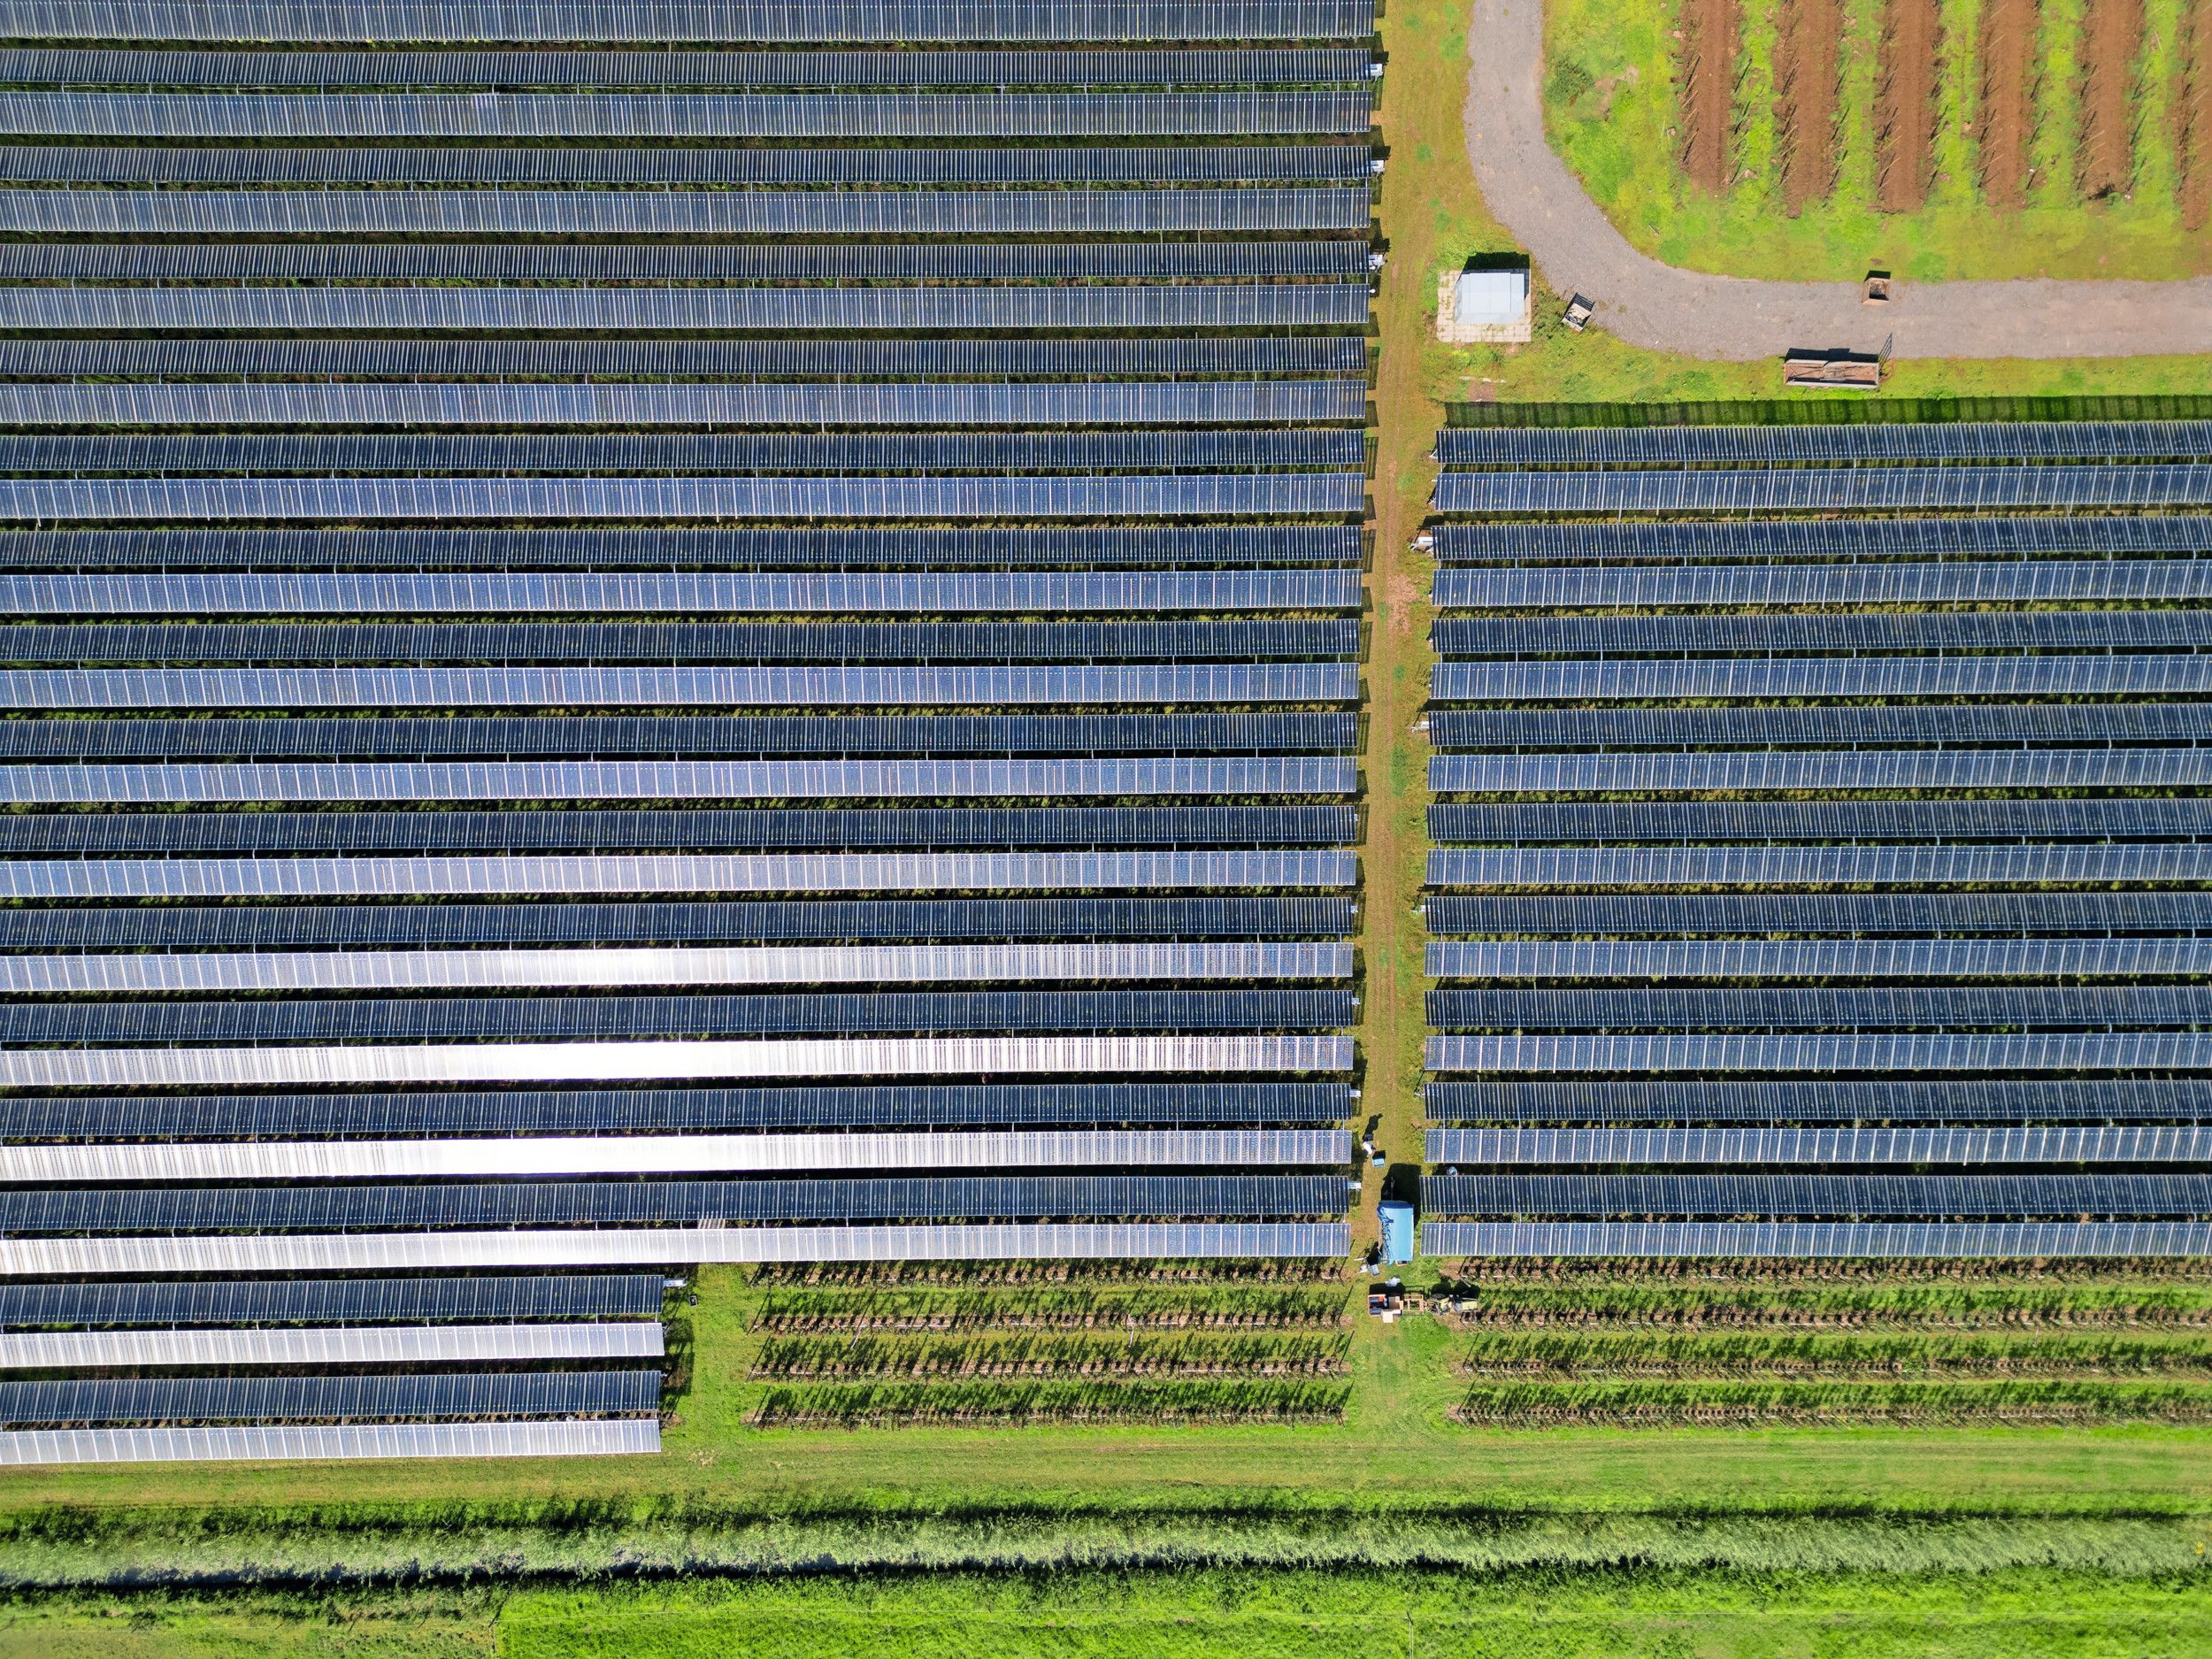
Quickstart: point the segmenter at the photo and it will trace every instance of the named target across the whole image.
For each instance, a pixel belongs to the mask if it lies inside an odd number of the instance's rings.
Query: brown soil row
[[[2177,102],[2178,150],[2182,159],[2182,201],[2185,224],[2190,229],[2203,229],[2212,223],[2212,0],[2193,0],[2185,19],[2185,50],[2180,93]]]
[[[1936,0],[1887,0],[1879,48],[1878,104],[1878,201],[1884,211],[1910,211],[1924,204],[1931,181],[1940,27]]]
[[[1779,158],[1785,207],[1793,214],[1829,194],[1834,184],[1837,161],[1836,119],[1839,87],[1842,0],[1782,0],[1776,65]]]
[[[1733,155],[1733,104],[1740,18],[1740,0],[1685,0],[1680,12],[1678,81],[1681,89],[1680,165],[1693,182],[1709,190],[1719,191],[1729,183]]]
[[[2083,62],[2078,89],[2080,115],[2077,170],[2081,195],[2091,200],[2127,193],[2133,178],[2132,135],[2136,60],[2140,50],[2144,28],[2143,0],[2089,0],[2084,24]]]
[[[1989,0],[1983,10],[1979,49],[1983,72],[1976,128],[1979,140],[1982,193],[1991,206],[2015,210],[2024,204],[2035,89],[2036,42],[2039,9],[2037,0]]]

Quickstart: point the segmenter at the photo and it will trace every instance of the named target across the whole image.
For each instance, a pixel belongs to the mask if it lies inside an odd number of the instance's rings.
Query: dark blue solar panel
[[[658,1409],[661,1380],[658,1371],[599,1371],[166,1379],[30,1382],[0,1381],[0,1424],[10,1425],[244,1421],[365,1420],[409,1418],[565,1417],[634,1414]]]
[[[1500,1216],[1553,1214],[1594,1217],[1678,1215],[1749,1216],[2195,1216],[2212,1210],[2212,1175],[1869,1176],[1766,1175],[1429,1175],[1423,1182],[1423,1208],[1435,1215]]]
[[[2031,1080],[1698,1081],[1448,1081],[1425,1085],[1424,1108],[1432,1120],[1449,1123],[1676,1124],[2093,1123],[2144,1121],[2212,1122],[2212,1095],[2199,1083],[2150,1078],[2123,1078],[2064,1081]]]
[[[2130,987],[1889,987],[1878,990],[1437,990],[1426,997],[1430,1024],[1445,1030],[1574,1030],[1876,1029],[2101,1026],[2187,1026],[2212,1021],[2212,986]]]
[[[663,1279],[660,1274],[574,1273],[542,1278],[518,1277],[257,1280],[235,1279],[90,1283],[0,1284],[0,1325],[22,1328],[261,1325],[532,1321],[658,1316],[663,1307]]]

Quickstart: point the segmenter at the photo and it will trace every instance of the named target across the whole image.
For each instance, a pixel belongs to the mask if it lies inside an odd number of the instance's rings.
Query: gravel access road
[[[1540,94],[1543,68],[1543,0],[1474,0],[1464,128],[1474,175],[1491,212],[1522,243],[1549,285],[1561,295],[1579,292],[1596,303],[1596,323],[1638,346],[1712,359],[1749,360],[1782,356],[1792,349],[1891,351],[1897,357],[2047,358],[2212,353],[2212,277],[2169,281],[2030,280],[1893,284],[1889,304],[1866,307],[1856,283],[1755,280],[1678,270],[1633,249],[1546,142]]]

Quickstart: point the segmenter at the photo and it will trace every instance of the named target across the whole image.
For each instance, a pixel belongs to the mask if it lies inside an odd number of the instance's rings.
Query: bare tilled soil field
[[[2186,47],[2184,59],[2182,96],[2176,100],[2179,130],[2177,135],[2181,159],[2182,202],[2185,226],[2200,230],[2212,224],[2212,0],[2192,0],[2185,15],[2185,34]]]
[[[1836,167],[1835,129],[1840,67],[1839,40],[1842,26],[1842,0],[1782,0],[1777,57],[1778,133],[1785,207],[1793,214],[1810,202],[1825,196],[1833,187]]]
[[[1686,0],[1681,11],[1678,84],[1682,89],[1679,136],[1681,164],[1689,179],[1704,188],[1718,191],[1729,185],[1733,157],[1733,97],[1740,21],[1739,0]]]
[[[2080,88],[2080,149],[2078,173],[2082,196],[2092,200],[2128,192],[2132,183],[2136,67],[2144,30],[2143,0],[2091,0],[2085,16],[2084,65]]]
[[[1878,200],[1884,211],[1908,211],[1923,205],[1928,194],[1932,158],[1939,24],[1936,0],[1889,0],[1881,37],[1877,119],[1878,145]]]
[[[2036,0],[1990,0],[1983,12],[1979,49],[1982,70],[1978,131],[1980,144],[1982,194],[1992,206],[2016,209],[2024,204],[2029,165],[2029,146],[2034,125],[2035,49],[2039,9]]]

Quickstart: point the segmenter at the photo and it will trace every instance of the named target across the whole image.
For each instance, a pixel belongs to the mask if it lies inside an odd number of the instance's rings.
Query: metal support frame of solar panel
[[[2139,985],[1985,986],[1948,984],[1853,988],[1772,987],[1717,988],[1437,988],[1426,996],[1430,1024],[1438,1030],[1665,1031],[2017,1027],[2073,1026],[2109,1027],[2189,1025],[2212,1019],[2212,987]]]
[[[288,573],[23,575],[0,573],[0,615],[425,614],[521,612],[596,614],[703,611],[829,615],[1092,612],[1107,614],[1353,610],[1363,595],[1357,570],[1083,572],[588,573]],[[2156,728],[2148,713],[2137,717],[2147,735],[2189,735],[2176,720]]]
[[[249,89],[463,87],[476,89],[641,88],[661,89],[1215,86],[1363,84],[1371,79],[1371,54],[1364,49],[1025,50],[664,51],[492,50],[279,52],[13,47],[0,50],[0,85],[81,88]]]
[[[1348,1129],[1081,1129],[592,1136],[222,1141],[0,1147],[0,1168],[10,1181],[288,1181],[556,1178],[569,1179],[694,1175],[818,1177],[990,1168],[1010,1171],[1186,1168],[1343,1168],[1351,1159]],[[536,1339],[498,1334],[493,1339],[514,1349]],[[581,1348],[565,1356],[547,1348],[534,1356],[583,1357]],[[512,1327],[477,1325],[474,1333],[503,1333]],[[531,1357],[521,1350],[481,1357]]]
[[[536,810],[363,811],[342,813],[0,815],[0,853],[10,855],[271,854],[639,850],[682,851],[733,849],[1017,849],[1187,847],[1348,848],[1356,838],[1356,811],[1348,804],[1302,804],[1089,807],[822,809],[586,809],[553,814]]]
[[[2080,421],[2038,423],[1986,422],[1607,428],[1447,428],[1439,434],[1436,457],[1445,466],[1668,467],[1733,464],[1786,465],[1837,461],[1891,462],[1904,460],[2173,459],[2212,457],[2212,421]]]
[[[542,895],[764,894],[1036,891],[1109,892],[1129,889],[1349,888],[1356,879],[1356,857],[1348,850],[1251,849],[1210,852],[972,852],[685,855],[681,854],[318,858],[73,858],[0,863],[0,895],[15,899],[270,898]]]
[[[211,529],[0,531],[0,568],[61,570],[239,568],[283,570],[333,567],[344,570],[605,567],[812,569],[1069,565],[1086,570],[1101,567],[1321,565],[1357,567],[1363,560],[1363,532],[1343,524],[1170,526],[743,528],[318,530]]]
[[[1348,473],[1011,478],[601,478],[187,480],[0,480],[0,518],[14,522],[191,523],[225,520],[328,522],[517,519],[565,521],[1076,518],[1102,517],[1353,517],[1364,510],[1364,479]]]
[[[1279,1256],[1335,1259],[1350,1249],[1350,1226],[1339,1220],[1256,1222],[1041,1222],[549,1230],[521,1233],[0,1240],[0,1274],[390,1271],[463,1267],[594,1267],[683,1263],[800,1263],[959,1260],[1196,1258]]]
[[[488,472],[503,473],[1036,472],[1314,471],[1364,465],[1364,436],[1356,430],[1326,427],[1281,429],[1171,428],[1163,430],[810,434],[565,433],[406,434],[375,434],[56,437],[0,434],[0,465],[12,473],[339,473]]]
[[[809,663],[959,663],[1206,659],[1354,658],[1360,649],[1360,626],[1349,618],[1017,623],[993,619],[933,622],[573,622],[280,623],[0,625],[0,660],[22,663],[531,661]]]
[[[1432,1071],[1513,1076],[1686,1074],[1935,1075],[2006,1073],[2201,1072],[2212,1071],[2212,1044],[2197,1033],[2124,1031],[2108,1033],[1796,1034],[1752,1033],[1680,1035],[1431,1036],[1425,1062]]]
[[[1643,1164],[1865,1165],[2205,1163],[2212,1160],[2212,1126],[2096,1126],[2093,1127],[1809,1129],[1765,1126],[1734,1129],[1430,1129],[1425,1152],[1430,1164],[1512,1166]]]
[[[0,1284],[0,1327],[105,1329],[137,1326],[276,1326],[418,1325],[434,1321],[500,1322],[658,1318],[664,1292],[661,1276],[651,1274],[569,1274],[553,1277],[146,1281]]]
[[[775,901],[457,905],[0,909],[0,950],[279,949],[306,947],[415,946],[676,945],[733,941],[1179,939],[1286,941],[1302,936],[1348,938],[1356,910],[1348,896],[1217,896],[1109,899]]]
[[[2086,518],[1981,516],[1601,522],[1572,525],[1548,523],[1448,523],[1432,527],[1433,553],[1441,565],[1674,563],[1717,560],[1874,560],[1953,557],[2004,559],[2075,553],[2101,557],[2128,553],[2193,554],[2212,550],[2212,516],[2173,514],[2155,517]]]
[[[1446,471],[1439,480],[1433,503],[1440,513],[1469,515],[1826,511],[1938,508],[1965,511],[2197,508],[2212,503],[2212,465],[2159,465],[1993,466],[1971,465],[1661,472],[1482,473]]]
[[[1698,1124],[1758,1125],[1925,1124],[1962,1125],[2212,1123],[2212,1101],[2197,1081],[2139,1077],[2072,1080],[1457,1080],[1431,1082],[1424,1087],[1424,1107],[1432,1121],[1448,1124],[1640,1125]]]
[[[272,339],[236,335],[117,339],[88,334],[0,339],[0,371],[13,379],[323,376],[354,379],[634,378],[749,376],[801,380],[861,374],[895,379],[1061,379],[1110,374],[1367,376],[1371,350],[1364,339],[1340,334],[1279,334],[952,338],[882,336],[752,338],[583,337],[562,339],[469,336]],[[1177,434],[1179,443],[1317,445],[1356,465],[1363,460],[1356,433],[1270,431]],[[861,454],[887,440],[864,434],[809,434],[741,440],[750,450]],[[1068,448],[1102,441],[1098,434],[932,434],[931,445],[1042,443]],[[78,447],[87,453],[188,454],[196,451],[174,438],[150,444],[111,436]],[[1133,434],[1104,434],[1104,441],[1129,442]]]
[[[596,334],[913,331],[1146,332],[1268,327],[1343,327],[1366,321],[1371,298],[1364,284],[1248,283],[1048,286],[623,287],[0,287],[0,326],[20,331],[376,331],[385,333],[533,331]],[[1067,227],[1094,232],[1206,231],[1236,227],[1225,220],[1250,213],[1255,229],[1350,228],[1349,224],[1280,224],[1285,213],[1349,215],[1351,203],[1274,202],[1284,192],[1145,191],[1193,209],[1173,225],[1151,223],[1163,210],[1102,193],[1062,193],[1080,204],[1081,221]],[[330,224],[276,225],[296,232],[511,229],[511,226],[464,221],[345,225],[335,210]],[[771,228],[772,234],[899,234],[914,228],[893,219],[880,224],[823,220]],[[1025,196],[1006,196],[1010,223],[988,227],[1010,233],[1038,229]],[[750,222],[641,226],[677,234],[754,231]],[[426,213],[439,198],[424,192],[357,192],[369,204],[396,197]],[[871,219],[874,196],[833,191],[826,197]],[[265,227],[210,223],[210,232],[246,232]],[[9,222],[11,193],[0,189],[0,226]],[[696,199],[657,192],[636,194],[669,204]],[[764,203],[758,193],[723,192],[729,200]],[[631,195],[603,190],[585,196],[624,202]],[[902,192],[928,203],[949,192]],[[547,211],[548,229],[563,228],[559,212]],[[506,193],[478,191],[457,194],[503,200]],[[120,229],[174,230],[153,224]],[[278,202],[299,193],[269,193]]]
[[[1852,800],[1439,803],[1427,809],[1428,831],[1433,842],[1549,842],[1892,840],[2045,840],[2212,836],[2212,801],[2192,797],[2060,798],[1973,797],[1868,801]]]
[[[571,1363],[606,1360],[658,1360],[665,1356],[662,1328],[657,1323],[599,1322],[594,1323],[397,1326],[0,1333],[0,1371],[220,1366]]]
[[[355,667],[0,670],[0,707],[48,710],[77,709],[134,712],[164,708],[253,709],[716,705],[759,708],[908,708],[1058,704],[1348,703],[1357,696],[1357,665],[1350,661],[1075,666],[826,668],[803,665],[753,668],[568,666],[516,669]]]
[[[1467,1223],[1425,1222],[1420,1233],[1424,1254],[1444,1257],[1588,1256],[1594,1257],[1856,1258],[1988,1258],[2172,1257],[2212,1256],[2212,1224],[2147,1222],[1920,1223],[1541,1222]]]
[[[126,1234],[173,1231],[265,1233],[322,1231],[681,1225],[708,1221],[776,1223],[920,1218],[1336,1217],[1345,1209],[1345,1180],[1332,1175],[1099,1175],[598,1181],[204,1187],[92,1187],[0,1192],[0,1212],[10,1233]]]
[[[1260,751],[1349,751],[1357,742],[1357,719],[1350,711],[1269,710],[1240,713],[849,716],[630,715],[337,718],[304,715],[281,719],[112,719],[0,724],[0,759],[42,759],[296,756],[372,757],[393,754],[483,757],[554,755],[581,757],[638,755],[855,756],[1051,755],[1207,755]]]
[[[352,185],[403,184],[574,185],[578,184],[805,186],[972,184],[1367,183],[1371,178],[1371,149],[1355,143],[1244,143],[1202,148],[1125,145],[1024,149],[743,149],[541,147],[243,148],[61,144],[0,146],[0,181],[42,184]]]
[[[1713,607],[1740,610],[1767,605],[2181,600],[2212,598],[2212,567],[2200,559],[1958,559],[1938,563],[1741,564],[1655,567],[1651,565],[1502,567],[1452,566],[1438,572],[1432,600],[1439,607],[1561,609]]]
[[[0,1380],[0,1422],[14,1427],[70,1424],[213,1422],[230,1420],[370,1420],[396,1418],[560,1417],[638,1415],[658,1409],[660,1374],[649,1371],[566,1372],[109,1379],[41,1382]]]
[[[1352,977],[1352,946],[1344,941],[1097,941],[1056,939],[1002,943],[887,943],[657,947],[623,950],[601,943],[570,949],[222,951],[0,956],[0,992],[15,995],[140,995],[265,992],[451,991],[708,987],[783,987],[1032,982],[1154,984],[1163,981],[1342,980]],[[2084,956],[2109,977],[2131,971],[2170,972],[2196,958],[2191,948],[2171,941],[2116,941],[2116,948]]]
[[[1236,1125],[1331,1126],[1345,1121],[1353,1100],[1348,1083],[1318,1081],[826,1086],[704,1089],[444,1090],[429,1094],[196,1095],[176,1097],[13,1097],[0,1125],[0,1134],[12,1142],[287,1136],[628,1134],[703,1131],[1148,1125],[1171,1128]],[[526,1317],[498,1303],[486,1303],[483,1317]],[[631,1311],[649,1312],[659,1307],[657,1286],[649,1306],[642,1301]]]
[[[754,0],[710,6],[694,0],[562,0],[521,12],[492,0],[434,4],[419,0],[372,0],[356,5],[271,4],[269,0],[218,0],[218,4],[185,5],[165,0],[35,0],[21,9],[17,36],[24,40],[328,45],[425,43],[611,44],[799,44],[1074,42],[1118,42],[1367,40],[1376,32],[1373,0],[1074,0],[1042,9],[1018,0]]]
[[[361,280],[661,282],[873,280],[995,280],[1027,281],[1252,279],[1358,280],[1370,273],[1368,243],[1348,239],[1323,240],[1024,242],[0,242],[0,280],[90,282]]]
[[[0,1467],[178,1461],[396,1458],[420,1457],[445,1459],[496,1456],[577,1456],[650,1454],[660,1450],[659,1423],[655,1417],[365,1425],[264,1425],[50,1430],[0,1432]]]
[[[1437,1217],[1538,1216],[1885,1217],[2124,1217],[2194,1218],[2212,1208],[2212,1176],[2191,1174],[1759,1175],[1668,1174],[1664,1175],[1463,1175],[1429,1174],[1423,1184],[1424,1208]]]

